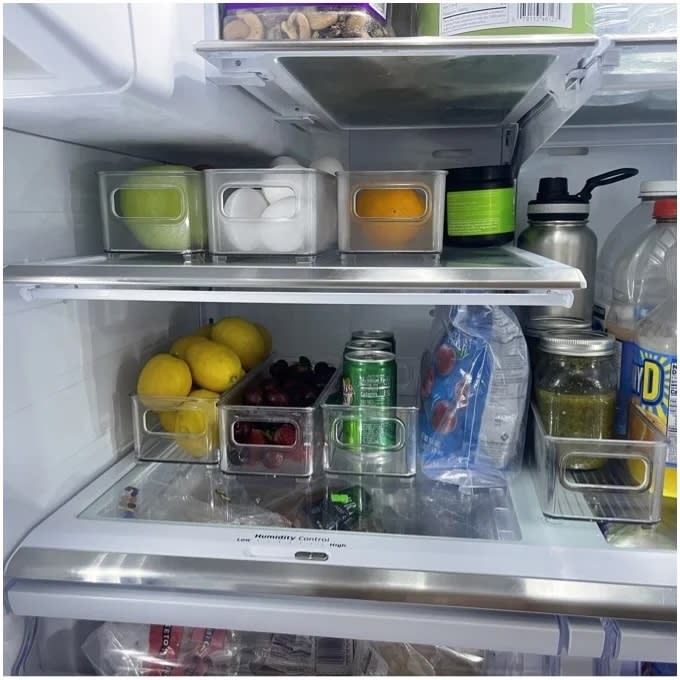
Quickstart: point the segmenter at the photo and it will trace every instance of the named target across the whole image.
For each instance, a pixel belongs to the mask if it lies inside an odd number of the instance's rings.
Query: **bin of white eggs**
[[[340,163],[332,157],[321,157],[307,169],[288,157],[279,157],[272,161],[272,167],[264,169],[217,169],[204,171],[208,212],[208,248],[215,261],[231,255],[276,255],[312,256],[337,245],[337,187],[335,173],[343,169]]]

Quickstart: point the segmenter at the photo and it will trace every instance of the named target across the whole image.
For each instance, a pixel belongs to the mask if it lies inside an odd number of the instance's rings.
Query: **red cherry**
[[[291,446],[295,444],[297,438],[297,434],[295,426],[289,423],[284,423],[275,431],[273,438],[273,443],[284,446]]]
[[[286,458],[297,463],[305,463],[307,459],[307,455],[306,448],[303,442],[300,439],[295,446],[285,452]]]
[[[268,441],[267,437],[264,431],[257,429],[252,429],[248,435],[247,442],[252,445],[267,445]]]

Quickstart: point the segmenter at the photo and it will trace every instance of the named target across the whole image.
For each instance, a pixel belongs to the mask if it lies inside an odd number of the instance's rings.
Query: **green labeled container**
[[[593,3],[417,3],[416,18],[418,36],[496,35],[567,34],[587,34],[593,32]]]
[[[513,241],[515,229],[515,181],[512,168],[508,165],[460,168],[449,170],[446,181],[446,198],[445,225],[443,242],[445,247],[476,247],[501,245]]]

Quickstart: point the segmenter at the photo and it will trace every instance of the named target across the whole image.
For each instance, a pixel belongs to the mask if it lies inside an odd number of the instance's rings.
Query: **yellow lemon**
[[[230,387],[239,379],[242,367],[238,356],[227,347],[216,342],[206,340],[205,342],[194,343],[187,348],[185,355],[195,383],[201,387],[219,393],[223,392]]]
[[[209,323],[202,326],[195,330],[192,334],[192,336],[205,337],[203,338],[211,339],[211,335],[213,324],[212,319]]]
[[[263,359],[271,354],[272,348],[272,337],[269,331],[262,325],[258,323],[254,324],[263,339],[265,346],[265,355]]]
[[[199,342],[204,342],[207,338],[200,335],[183,336],[176,340],[172,345],[169,353],[184,360],[186,349],[192,344]]]
[[[137,384],[137,393],[141,395],[168,396],[184,397],[189,394],[192,384],[192,377],[190,369],[186,362],[168,353],[164,353],[153,356],[145,365],[139,376]]]
[[[165,431],[170,433],[175,432],[175,428],[176,420],[177,415],[175,411],[162,411],[157,413],[160,422]]]
[[[232,350],[239,358],[244,369],[250,370],[264,359],[267,355],[265,340],[255,325],[239,317],[227,317],[215,324],[212,329],[212,339]]]
[[[176,441],[179,446],[193,457],[203,457],[209,455],[217,445],[218,439],[218,432],[216,402],[219,397],[218,393],[204,389],[198,389],[190,392],[189,397],[201,399],[203,403],[199,402],[185,402],[184,407],[177,412],[175,424]],[[181,436],[183,433],[202,436]]]

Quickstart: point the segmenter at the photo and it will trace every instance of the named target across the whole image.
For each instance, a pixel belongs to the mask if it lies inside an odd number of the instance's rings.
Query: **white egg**
[[[271,186],[269,187],[263,187],[262,191],[267,202],[272,205],[285,199],[290,198],[294,200],[295,196],[293,189],[283,186]]]
[[[255,218],[259,217],[268,205],[262,193],[256,189],[246,188],[242,188],[234,191],[229,195],[224,205],[224,212],[227,217],[236,218]]]
[[[260,235],[262,244],[271,251],[283,253],[296,251],[302,247],[304,240],[304,226],[300,220],[289,221],[296,215],[297,205],[297,199],[289,197],[271,204],[262,214],[262,219]]]
[[[236,249],[245,252],[250,252],[256,249],[260,241],[260,221],[251,221],[259,218],[268,205],[264,197],[260,191],[248,188],[243,188],[235,191],[229,196],[224,206],[224,213],[228,216],[227,227],[227,233],[230,240]]]
[[[323,156],[312,163],[310,167],[329,174],[334,175],[344,169],[342,165],[336,158],[329,156]]]
[[[301,164],[293,158],[289,156],[280,156],[273,159],[270,164],[270,167],[301,167]]]

